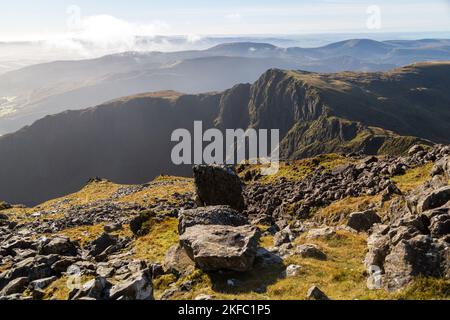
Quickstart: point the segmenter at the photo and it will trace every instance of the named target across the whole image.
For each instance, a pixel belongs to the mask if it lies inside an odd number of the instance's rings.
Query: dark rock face
[[[314,300],[330,300],[326,294],[319,288],[316,286],[314,286],[310,288],[307,293],[307,299]]]
[[[259,232],[256,227],[248,226],[241,226],[237,227],[213,225],[196,225],[186,229],[184,234],[180,236],[180,242],[187,253],[200,269],[207,271],[226,270],[231,270],[240,272],[249,271],[252,267],[257,251]]]
[[[348,226],[355,230],[359,232],[364,231],[368,231],[373,225],[377,223],[381,223],[381,219],[376,212],[372,210],[368,210],[368,211],[352,213],[349,217],[349,219],[347,225]]]
[[[242,193],[243,191],[241,182],[235,171],[231,167],[216,165],[208,166],[204,165],[200,165],[193,168],[198,201],[201,206],[206,206],[227,205],[236,210],[241,211],[245,208],[244,199]]]
[[[196,225],[217,225],[240,226],[248,224],[247,218],[235,210],[228,206],[213,206],[211,207],[203,207],[195,209],[181,211],[179,215],[179,235],[183,234],[187,228]]]

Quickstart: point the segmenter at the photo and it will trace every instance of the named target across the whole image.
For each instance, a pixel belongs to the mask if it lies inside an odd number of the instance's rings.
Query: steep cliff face
[[[202,120],[204,129],[215,126],[221,129],[250,128],[280,130],[282,158],[301,158],[329,152],[362,152],[368,154],[400,154],[417,142],[427,143],[434,142],[450,143],[450,63],[430,63],[411,66],[385,73],[355,73],[321,74],[297,71],[269,70],[255,83],[238,85],[222,93],[187,95],[170,92],[132,96],[113,101],[97,107],[79,111],[72,111],[45,118],[13,134],[0,137],[0,198],[10,202],[33,204],[79,189],[89,177],[101,176],[119,183],[143,183],[162,173],[175,174],[190,174],[190,166],[176,167],[170,159],[171,149],[175,144],[170,141],[172,131],[181,127],[192,131],[194,121]]]

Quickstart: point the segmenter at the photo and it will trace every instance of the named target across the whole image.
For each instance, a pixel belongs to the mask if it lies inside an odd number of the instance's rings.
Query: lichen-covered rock
[[[186,251],[188,255],[196,264],[201,269],[206,271],[223,270],[221,269],[242,272],[250,270],[253,266],[257,250],[259,235],[259,229],[249,225],[236,227],[230,226],[211,225],[207,226],[203,225],[196,225],[186,229],[184,234],[180,236],[180,242],[182,246]]]
[[[384,267],[385,273],[385,286],[389,289],[394,290],[402,287],[409,283],[413,278],[418,276],[433,277],[440,277],[448,271],[443,269],[441,264],[446,258],[443,254],[445,249],[442,247],[446,245],[433,241],[431,237],[424,235],[419,235],[409,240],[402,241],[393,248],[385,259]]]
[[[301,266],[293,264],[287,267],[285,273],[286,277],[291,278],[289,277],[294,277],[300,274],[301,268]]]
[[[150,271],[146,270],[143,270],[131,276],[131,278],[122,283],[117,284],[112,287],[110,291],[110,299],[115,300],[154,300],[153,294],[153,290]]]
[[[422,213],[428,210],[434,209],[440,207],[444,205],[448,202],[450,202],[450,186],[445,186],[426,195],[419,201],[417,207],[417,211],[418,213]]]
[[[178,230],[180,235],[184,233],[187,228],[196,225],[218,225],[241,226],[249,223],[248,222],[247,218],[237,211],[228,206],[212,206],[208,207],[201,207],[196,209],[186,210],[181,211],[179,215],[179,226]]]
[[[69,300],[80,300],[85,298],[89,298],[97,300],[109,300],[109,289],[111,288],[111,284],[106,278],[102,277],[97,277],[83,284],[81,288],[74,288],[69,294]]]
[[[175,245],[170,248],[166,254],[163,265],[164,271],[167,273],[171,273],[177,276],[184,276],[189,274],[193,272],[195,268],[195,264],[187,255],[184,249],[178,245]]]
[[[219,165],[199,165],[193,167],[197,195],[199,204],[203,206],[228,205],[236,210],[241,211],[245,208],[243,194],[242,182],[232,167]]]

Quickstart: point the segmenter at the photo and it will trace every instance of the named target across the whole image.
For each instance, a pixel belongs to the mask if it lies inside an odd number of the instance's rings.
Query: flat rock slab
[[[258,241],[260,235],[258,229],[249,225],[235,227],[231,226],[209,225],[196,225],[186,229],[184,234],[180,236],[180,242],[190,258],[194,261],[199,268],[205,271],[228,270],[243,272],[250,270],[253,266],[257,251]]]
[[[248,221],[246,217],[237,211],[228,206],[212,206],[208,207],[203,207],[195,209],[181,211],[179,215],[179,235],[183,234],[187,228],[196,225],[217,225],[240,226],[248,224]]]

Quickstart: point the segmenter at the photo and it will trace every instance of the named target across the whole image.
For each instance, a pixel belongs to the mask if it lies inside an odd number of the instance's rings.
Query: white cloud
[[[225,18],[231,20],[240,20],[242,19],[242,15],[240,13],[236,12],[237,13],[232,13],[225,15]]]
[[[166,33],[170,30],[170,26],[163,21],[157,20],[147,24],[142,24],[134,23],[106,14],[82,17],[80,8],[72,6],[67,9],[68,16],[67,23],[67,30],[64,34],[56,35],[45,39],[45,44],[49,50],[57,49],[78,54],[85,57],[99,56],[105,54],[128,51],[139,51],[167,49],[164,42],[160,42],[157,46],[150,41],[145,43],[139,42],[139,37],[147,37],[148,39]],[[194,42],[198,37],[189,40]]]

